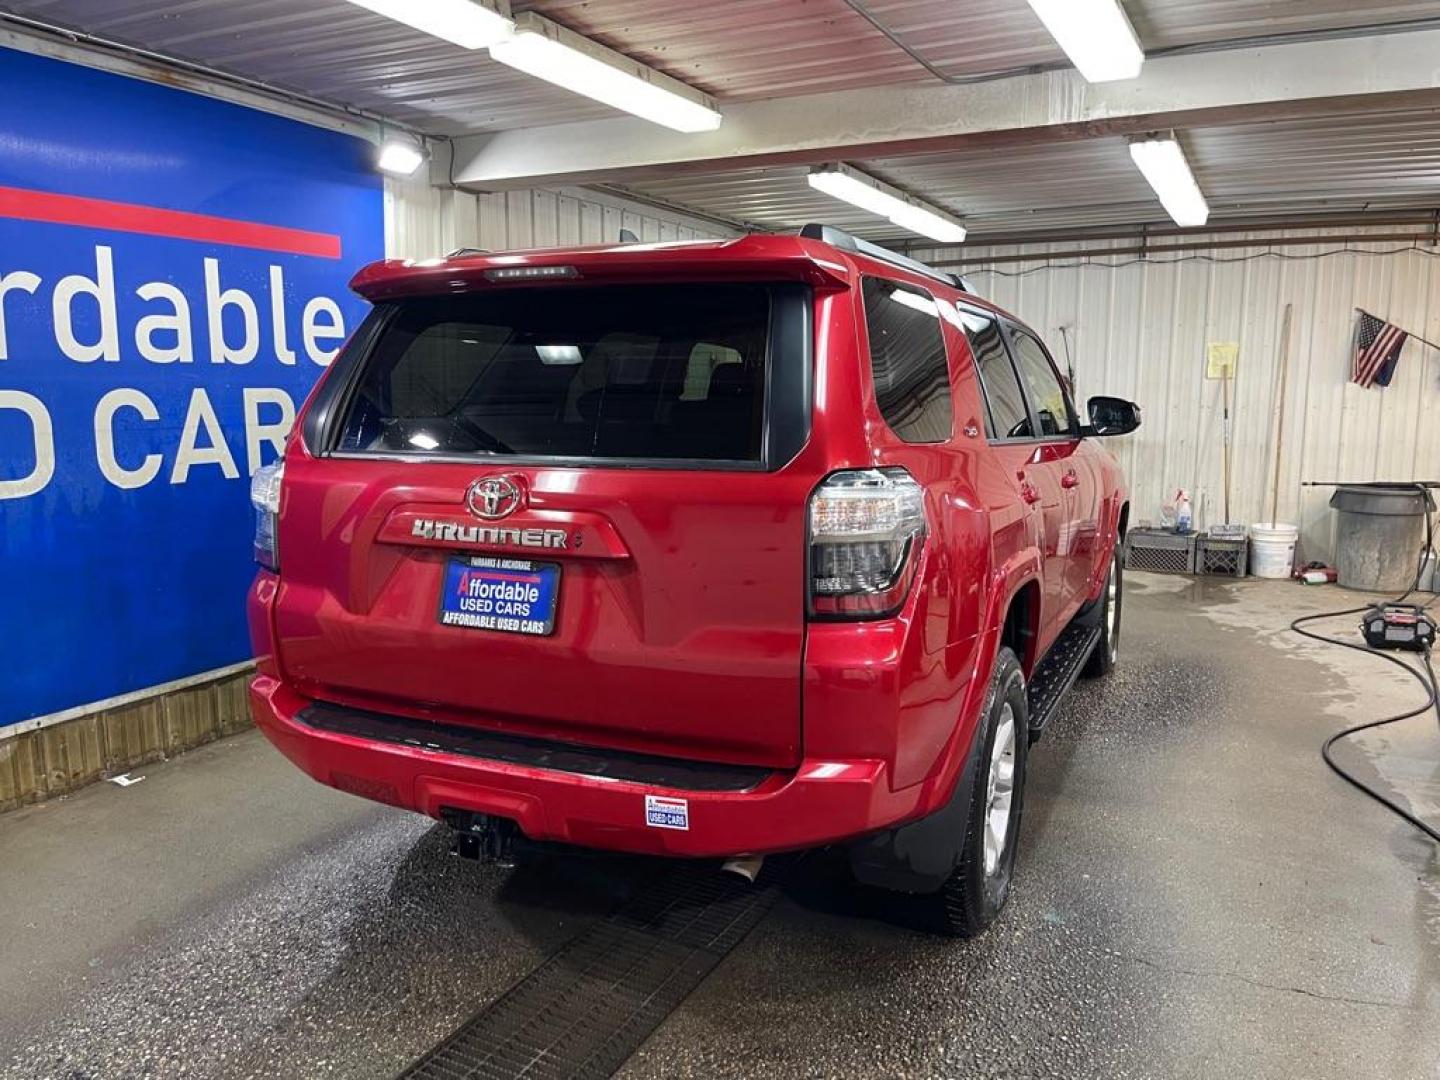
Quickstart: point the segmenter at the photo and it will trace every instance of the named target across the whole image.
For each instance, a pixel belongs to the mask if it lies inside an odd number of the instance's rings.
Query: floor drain
[[[712,864],[673,864],[652,876],[621,909],[587,929],[402,1074],[402,1080],[601,1080],[612,1075],[766,913],[778,894],[777,884],[782,867],[771,861],[753,886],[738,876],[718,872]]]

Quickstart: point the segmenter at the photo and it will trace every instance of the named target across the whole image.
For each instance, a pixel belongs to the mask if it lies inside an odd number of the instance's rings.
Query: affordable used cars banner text
[[[8,50],[0,50],[0,90],[28,105],[8,111],[0,137],[0,546],[5,583],[0,618],[0,734],[7,726],[233,664],[248,656],[242,600],[252,572],[248,476],[280,452],[299,404],[366,308],[345,286],[355,268],[383,254],[382,190],[364,141],[160,85]]]

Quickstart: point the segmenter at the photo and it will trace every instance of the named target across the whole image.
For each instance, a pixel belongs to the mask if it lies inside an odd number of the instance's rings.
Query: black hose
[[[1368,612],[1373,605],[1298,617],[1290,623],[1290,630],[1310,639],[1351,649],[1396,665],[1420,682],[1427,695],[1425,703],[1409,711],[1349,727],[1329,737],[1322,746],[1321,755],[1328,767],[1345,781],[1440,843],[1440,831],[1432,827],[1383,794],[1369,787],[1337,763],[1330,752],[1334,744],[1344,738],[1421,715],[1434,708],[1440,720],[1440,691],[1428,648],[1422,654],[1424,673],[1396,656],[1355,642],[1320,634],[1301,627],[1317,621]],[[1425,515],[1426,535],[1413,582],[1404,594],[1390,603],[1402,603],[1418,590],[1428,556],[1435,554],[1433,513],[1427,506]],[[1422,498],[1422,507],[1428,500],[1428,490],[1434,483],[1414,483]],[[1421,607],[1423,611],[1440,598],[1438,594]]]
[[[1337,763],[1331,753],[1333,745],[1341,739],[1369,730],[1422,715],[1434,707],[1440,719],[1440,695],[1437,691],[1435,675],[1428,650],[1423,655],[1425,674],[1390,653],[1377,651],[1357,643],[1327,636],[1302,628],[1306,624],[1321,620],[1368,612],[1368,606],[1339,611],[1322,613],[1296,618],[1289,626],[1294,632],[1314,640],[1351,649],[1394,664],[1419,681],[1425,689],[1427,697],[1424,703],[1405,712],[1349,727],[1329,737],[1322,746],[1321,753],[1326,765],[1345,781],[1384,806],[1433,839],[1440,843],[1440,832],[1385,795],[1368,786]]]

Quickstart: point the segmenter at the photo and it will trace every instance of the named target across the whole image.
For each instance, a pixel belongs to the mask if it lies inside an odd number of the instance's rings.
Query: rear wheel
[[[1009,647],[1002,647],[997,655],[982,717],[983,728],[978,742],[975,778],[960,861],[931,901],[943,932],[969,938],[980,933],[996,918],[1008,898],[1015,860],[1021,815],[1028,744],[1028,711],[1024,678],[1018,658]]]
[[[1086,677],[1094,678],[1106,675],[1113,669],[1118,661],[1118,650],[1123,602],[1123,562],[1120,543],[1117,539],[1098,613],[1098,620],[1101,636],[1081,673]]]

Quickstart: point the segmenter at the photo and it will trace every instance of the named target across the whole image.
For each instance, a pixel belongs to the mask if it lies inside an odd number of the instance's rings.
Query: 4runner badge
[[[477,516],[487,520],[495,520],[505,517],[521,507],[524,500],[522,489],[510,478],[502,476],[491,476],[473,482],[467,490],[465,501],[469,510]]]
[[[412,537],[449,544],[472,544],[488,546],[505,546],[552,549],[567,549],[569,536],[565,530],[533,527],[490,527],[424,518],[417,518],[412,521]],[[581,546],[577,534],[575,547]]]

